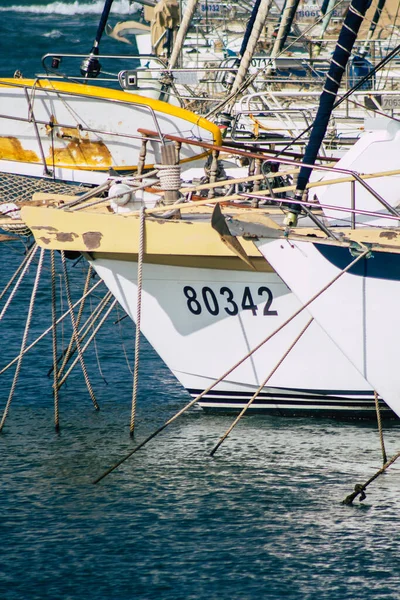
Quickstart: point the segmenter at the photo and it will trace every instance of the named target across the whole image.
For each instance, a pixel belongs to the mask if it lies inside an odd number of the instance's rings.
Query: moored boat
[[[143,136],[136,130],[146,125],[157,131],[160,139],[166,134],[184,135],[189,139],[203,140],[219,143],[221,139],[220,130],[216,125],[189,111],[160,101],[141,97],[121,91],[76,83],[42,79],[29,80],[19,79],[0,79],[0,171],[39,177],[46,176],[50,178],[72,182],[95,183],[103,182],[110,170],[126,174],[137,169],[143,157],[142,169],[149,168],[162,161],[160,144],[150,141],[146,146],[144,156],[140,156],[143,151]],[[192,161],[206,154],[195,147],[185,146],[180,155],[180,162]]]
[[[254,243],[239,234],[236,240],[212,229],[210,209],[201,210],[193,204],[187,217],[185,207],[179,206],[163,215],[113,214],[104,203],[104,208],[74,210],[72,206],[60,210],[30,207],[23,208],[23,219],[35,236],[37,242],[44,248],[83,253],[133,320],[141,310],[141,330],[185,388],[195,396],[227,372],[219,384],[202,398],[201,403],[205,408],[232,409],[242,408],[258,389],[262,387],[250,410],[294,414],[344,414],[355,417],[375,414],[374,389],[306,311]],[[269,211],[264,209],[247,218],[256,222],[260,217],[277,238],[285,238],[281,226],[270,218]],[[232,207],[226,216],[231,219],[237,216],[239,209]],[[367,8],[364,1],[363,6],[352,9],[353,18],[359,19],[358,8]],[[143,125],[136,132],[152,136]],[[211,145],[215,158],[221,148]],[[157,207],[158,214],[166,211],[166,207]],[[144,275],[139,282],[138,271]]]
[[[149,216],[145,219],[145,259],[142,265],[141,316],[141,330],[164,361],[184,387],[195,397],[266,338],[272,337],[200,401],[205,409],[224,410],[239,410],[245,405],[270,372],[271,376],[250,409],[255,412],[291,414],[345,415],[349,417],[373,417],[375,413],[373,390],[315,322],[308,324],[310,317],[305,310],[291,323],[274,335],[290,316],[301,308],[301,304],[261,255],[252,242],[240,238],[240,246],[247,257],[247,263],[220,239],[219,235],[210,225],[210,215],[193,208],[192,214],[179,220],[162,219]],[[131,318],[136,319],[138,292],[137,280],[140,231],[140,219],[137,214],[121,215],[102,212],[57,210],[26,206],[23,210],[23,219],[29,225],[39,245],[51,249],[75,250],[83,253]],[[266,220],[274,229],[274,221]],[[280,363],[286,352],[288,357]]]
[[[352,251],[343,243],[318,244],[307,241],[294,240],[286,244],[269,243],[265,240],[260,246],[263,253],[303,304],[307,302],[315,295],[319,296],[307,307],[312,315],[362,375],[383,398],[388,405],[400,416],[400,393],[397,348],[399,332],[398,305],[399,293],[400,255],[399,233],[397,228],[387,228],[367,233],[364,229],[359,237],[358,247],[354,245]],[[346,272],[344,270],[353,263],[358,254],[359,262]]]

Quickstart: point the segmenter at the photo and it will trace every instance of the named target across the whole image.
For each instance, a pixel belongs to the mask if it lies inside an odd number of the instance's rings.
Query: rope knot
[[[354,488],[354,491],[361,496],[360,497],[359,499],[361,503],[366,497],[365,491],[364,490],[364,486],[361,484],[356,484]]]

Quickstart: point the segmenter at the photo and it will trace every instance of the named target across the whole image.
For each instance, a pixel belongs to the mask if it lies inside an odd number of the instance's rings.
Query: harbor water
[[[116,308],[86,355],[86,365],[101,411],[95,411],[78,365],[60,392],[60,433],[55,433],[52,388],[52,343],[50,335],[30,350],[24,359],[7,419],[0,437],[0,598],[7,600],[206,600],[279,600],[397,600],[400,596],[399,518],[400,464],[396,463],[367,489],[367,498],[349,507],[341,503],[357,483],[365,483],[383,464],[376,422],[249,416],[240,422],[212,459],[209,453],[233,420],[231,416],[212,416],[193,408],[95,486],[92,482],[185,405],[190,399],[146,341],[141,339],[139,395],[134,440],[129,435],[135,326]],[[40,56],[49,52],[89,52],[96,32],[103,1],[2,0],[0,7],[0,76],[12,77],[17,69],[30,78],[42,71]],[[0,324],[0,369],[19,354],[37,263],[37,256]],[[51,324],[50,259],[46,256],[35,302],[28,344]],[[0,293],[23,258],[24,245],[21,241],[0,243]],[[83,260],[68,262],[73,299],[77,299],[86,279],[87,267]],[[396,421],[383,425],[388,457],[400,451],[400,427]],[[129,17],[129,0],[115,0],[110,19],[112,24]],[[16,366],[1,375],[1,412],[6,405]],[[71,328],[67,323],[58,330],[59,351],[68,345]],[[127,52],[114,41],[105,37],[101,44],[103,53]],[[96,306],[104,290],[98,289],[86,306],[86,312]],[[64,299],[58,306],[59,314],[67,309]],[[62,286],[61,277],[57,276],[57,289]]]

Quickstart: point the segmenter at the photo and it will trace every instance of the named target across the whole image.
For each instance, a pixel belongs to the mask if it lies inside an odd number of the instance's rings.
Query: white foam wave
[[[18,12],[38,14],[54,14],[65,15],[94,14],[100,16],[104,5],[104,0],[95,0],[92,2],[80,2],[76,0],[73,2],[63,2],[58,0],[47,4],[24,6],[18,4],[7,7],[0,7],[0,12]],[[130,14],[132,11],[129,0],[114,0],[110,14]]]
[[[42,34],[42,36],[48,38],[53,39],[57,39],[61,37],[63,35],[61,31],[56,29]]]

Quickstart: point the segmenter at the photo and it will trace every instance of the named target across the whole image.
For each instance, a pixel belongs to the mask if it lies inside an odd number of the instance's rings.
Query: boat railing
[[[327,150],[333,144],[343,146],[354,143],[364,130],[365,118],[384,117],[400,120],[400,89],[394,90],[387,89],[382,91],[356,91],[340,106],[332,112],[324,144]],[[270,122],[272,117],[269,113],[272,109],[276,109],[276,120],[283,123],[289,122],[284,116],[291,110],[296,110],[300,112],[291,114],[292,128],[294,130],[303,128],[304,134],[298,140],[298,144],[303,144],[308,139],[309,127],[304,121],[314,122],[317,112],[320,92],[311,90],[289,90],[281,91],[253,92],[242,97],[235,108],[236,115],[257,115],[260,133],[266,120]],[[234,124],[241,124],[240,117],[238,116]],[[253,143],[257,143],[257,136],[253,136]],[[284,139],[289,139],[287,133]],[[301,110],[307,111],[302,115]],[[290,130],[289,123],[286,130]],[[242,117],[242,121],[246,118]]]
[[[139,54],[121,55],[96,55],[97,60],[104,63],[110,61],[110,64],[121,61],[126,65],[133,62],[132,70],[136,69],[140,70],[144,68],[149,72],[160,74],[167,72],[171,74],[188,73],[194,73],[203,74],[205,68],[212,73],[224,73],[233,69],[237,72],[237,66],[228,64],[226,60],[213,59],[209,57],[204,59],[204,63],[199,66],[189,66],[175,67],[169,70],[167,61],[163,58],[153,54]],[[88,58],[87,54],[59,53],[55,54],[49,53],[42,57],[42,65],[45,72],[46,76],[52,75],[58,77],[74,78],[78,81],[107,81],[111,82],[118,79],[119,67],[113,73],[102,68],[96,75],[88,76],[80,73],[81,63]],[[78,66],[65,64],[66,61],[79,61]],[[67,67],[65,72],[61,72],[61,66]]]
[[[323,180],[322,186],[347,183],[351,186],[351,197],[350,208],[345,210],[351,214],[351,228],[356,229],[356,214],[369,214],[368,211],[358,210],[356,204],[356,183],[362,186],[380,205],[384,209],[396,220],[400,220],[400,212],[389,204],[365,179],[368,175],[363,175],[354,170],[322,164],[309,164],[281,156],[269,155],[265,153],[248,151],[233,148],[228,145],[220,146],[207,142],[189,139],[169,134],[164,134],[161,139],[158,133],[150,130],[139,128],[138,132],[148,139],[161,143],[167,140],[184,144],[199,146],[211,151],[215,158],[221,153],[233,156],[242,157],[276,165],[285,165],[298,168],[303,167],[308,168],[312,171],[332,173],[334,180]],[[276,200],[280,203],[291,203],[292,197]],[[390,173],[373,173],[373,177],[381,177],[394,174]],[[308,183],[308,189],[321,184],[320,182]],[[270,177],[276,177],[280,174],[276,167]],[[384,214],[371,212],[371,215],[380,217]],[[303,200],[293,200],[300,205]],[[337,207],[332,207],[339,211],[344,209]],[[295,192],[295,185],[290,189]],[[400,170],[395,173],[400,176]],[[314,208],[319,205],[313,203]],[[272,193],[270,197],[274,201]],[[216,187],[219,182],[215,182]],[[306,200],[304,204],[309,204]]]
[[[35,135],[40,151],[44,169],[45,175],[51,175],[44,157],[44,152],[41,139],[38,128],[39,125],[49,127],[53,130],[58,129],[76,129],[81,133],[91,133],[95,135],[128,140],[137,139],[142,143],[143,136],[139,133],[135,134],[95,128],[80,122],[68,123],[55,122],[51,117],[46,120],[38,119],[35,115],[35,102],[37,102],[39,97],[39,91],[43,91],[47,94],[52,94],[59,96],[59,90],[48,87],[43,88],[24,85],[15,80],[15,84],[11,81],[7,81],[7,87],[24,88],[27,105],[27,116],[25,117],[2,113],[0,111],[0,119],[8,120],[15,122],[32,123],[34,127]],[[101,102],[127,107],[135,110],[139,107],[150,114],[159,139],[164,144],[162,131],[155,112],[153,108],[149,105],[135,100],[135,103],[120,99],[101,97]],[[83,98],[93,102],[93,94],[87,94],[68,90],[66,93],[69,97]],[[33,88],[35,93],[31,94]]]
[[[110,71],[102,66],[96,75],[89,76],[81,71],[82,62],[88,59],[88,54],[66,53],[48,53],[43,56],[41,60],[46,77],[53,76],[60,78],[72,79],[75,81],[90,83],[100,82],[103,83],[118,83],[118,73],[122,70],[126,70],[127,65],[132,65],[132,70],[140,67],[140,61],[151,61],[158,65],[162,69],[166,69],[167,65],[166,61],[161,57],[154,55],[141,55],[137,54],[129,55],[95,55],[101,66],[101,62],[116,66],[115,71]],[[120,65],[117,64],[121,61]]]
[[[267,91],[260,91],[245,95],[240,98],[237,105],[237,111],[254,111],[270,99],[289,102],[307,102],[312,103],[315,110],[316,101],[320,96],[321,92],[317,90],[303,89],[296,90],[292,89],[287,89],[284,91],[275,90]],[[353,92],[350,98],[345,101],[349,104],[357,104],[371,110],[374,110],[372,103],[375,103],[375,110],[386,110],[390,111],[389,116],[393,116],[398,110],[400,114],[400,76],[397,82],[391,81],[393,88],[388,87],[382,90],[358,90]],[[312,111],[312,106],[308,110]]]
[[[231,125],[231,139],[236,142],[245,141],[250,144],[259,144],[261,139],[265,138],[270,142],[282,140],[283,137],[287,142],[289,137],[296,137],[300,132],[309,127],[313,120],[313,116],[310,110],[305,108],[281,108],[264,108],[261,110],[237,110]],[[272,119],[273,127],[265,122],[268,119]],[[249,131],[251,126],[254,131]]]
[[[219,101],[221,92],[226,92],[229,88],[229,82],[236,76],[238,65],[236,58],[221,59],[205,56],[203,64],[201,56],[196,54],[195,65],[189,64],[169,70],[166,60],[155,55],[135,54],[126,55],[120,54],[95,56],[100,68],[91,76],[84,72],[81,64],[88,60],[87,54],[61,53],[48,53],[42,57],[42,65],[47,77],[61,77],[76,81],[104,85],[118,85],[124,89],[137,92],[158,89],[162,86],[164,91],[168,87],[168,95],[187,102],[204,98],[204,87],[206,87],[206,95],[210,102]],[[260,90],[270,89],[276,93],[290,96],[302,86],[302,91],[320,95],[319,84],[325,78],[329,63],[328,58],[300,56],[278,57],[273,59],[275,74],[267,76],[264,71],[272,62],[268,55],[253,56],[251,69],[260,73],[256,83]],[[390,90],[396,91],[400,86],[400,68],[399,73],[395,70],[387,70],[369,81],[367,86],[361,93],[372,93],[376,90],[383,94]],[[348,70],[343,83],[346,91],[362,76]],[[280,92],[279,87],[285,84],[285,90]]]
[[[118,87],[130,92],[147,95],[168,101],[174,98],[176,103],[181,104],[196,101],[208,101],[207,111],[211,103],[220,102],[222,93],[226,93],[229,77],[236,74],[237,69],[223,64],[223,61],[206,60],[203,65],[197,66],[179,67],[168,69],[166,61],[154,55],[139,54],[129,55],[97,55],[96,59],[100,65],[99,70],[95,76],[90,77],[81,70],[82,62],[88,59],[87,55],[67,53],[45,54],[42,59],[44,74],[37,77],[54,78],[95,85]]]

